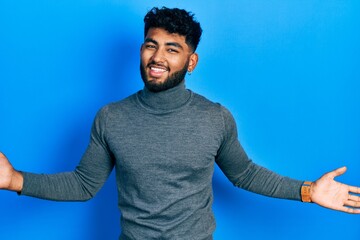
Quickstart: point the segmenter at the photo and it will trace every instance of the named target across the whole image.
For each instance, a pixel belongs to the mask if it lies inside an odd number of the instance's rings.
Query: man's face
[[[150,28],[141,47],[141,61],[140,65],[141,75],[146,87],[151,91],[156,92],[167,90],[179,84],[184,78],[187,71],[193,71],[197,63],[198,58],[197,54],[192,52],[191,48],[185,43],[185,36],[177,34],[172,34],[161,28]]]

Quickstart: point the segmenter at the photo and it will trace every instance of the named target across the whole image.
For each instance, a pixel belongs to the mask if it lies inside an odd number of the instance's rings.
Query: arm
[[[107,146],[105,138],[106,122],[106,111],[100,111],[95,120],[92,129],[90,142],[88,147],[79,164],[74,171],[55,174],[37,174],[25,172],[20,173],[14,170],[7,159],[4,156],[1,161],[5,167],[0,176],[0,180],[4,187],[16,185],[20,185],[12,188],[24,195],[50,200],[63,201],[84,201],[93,197],[102,186],[111,172],[114,166],[113,159]],[[18,179],[20,180],[14,181],[11,179]]]
[[[238,140],[237,130],[235,122],[230,112],[224,108],[222,110],[224,122],[223,133],[224,137],[216,159],[217,164],[231,182],[237,187],[263,195],[273,197],[297,200],[301,200],[300,189],[303,182],[297,180],[282,176],[256,164],[250,160],[240,144]]]
[[[303,182],[285,177],[279,175],[253,163],[248,158],[237,139],[237,132],[235,123],[230,113],[224,110],[225,134],[226,137],[220,150],[217,158],[217,162],[219,166],[225,174],[234,185],[256,193],[273,197],[301,200],[301,187]],[[355,194],[360,194],[360,188],[351,186],[341,183],[335,181],[334,178],[341,175],[347,170],[344,167],[325,174],[315,182],[311,183],[310,190],[310,201],[327,208],[350,213],[360,213],[360,197]]]

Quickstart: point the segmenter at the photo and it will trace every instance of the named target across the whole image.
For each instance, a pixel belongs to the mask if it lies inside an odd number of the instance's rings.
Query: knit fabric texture
[[[121,239],[211,239],[216,225],[212,209],[213,196],[212,189],[212,180],[215,162],[235,186],[260,194],[273,197],[300,200],[301,181],[281,176],[254,163],[249,159],[238,140],[236,125],[232,116],[227,109],[185,88],[184,82],[174,88],[158,93],[149,92],[146,88],[118,102],[107,105],[98,112],[93,124],[89,146],[79,164],[74,171],[56,174],[37,174],[24,172],[24,186],[21,194],[46,199],[60,201],[85,201],[95,196],[115,166],[118,192],[118,204],[121,214]]]

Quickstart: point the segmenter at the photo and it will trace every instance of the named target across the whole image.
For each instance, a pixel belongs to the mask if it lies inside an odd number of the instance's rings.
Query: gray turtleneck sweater
[[[115,165],[118,191],[118,205],[121,212],[121,239],[140,239],[212,239],[215,223],[211,205],[213,200],[212,187],[212,179],[215,163],[219,166],[226,176],[235,186],[264,195],[281,198],[300,200],[300,190],[302,182],[280,176],[253,163],[245,153],[238,140],[235,122],[228,110],[185,88],[184,82],[176,87],[160,93],[153,93],[145,89],[123,100],[106,106],[99,111],[92,126],[90,143],[81,161],[73,172],[62,173],[51,175],[24,173],[24,185],[22,194],[35,197],[60,201],[83,201],[92,198],[104,183]]]

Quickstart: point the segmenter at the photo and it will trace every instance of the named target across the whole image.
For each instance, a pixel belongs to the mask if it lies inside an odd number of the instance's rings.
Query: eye
[[[155,45],[151,44],[146,44],[145,47],[147,49],[154,49],[157,47]]]
[[[173,48],[170,48],[166,50],[170,53],[178,53],[178,50],[177,50]]]

